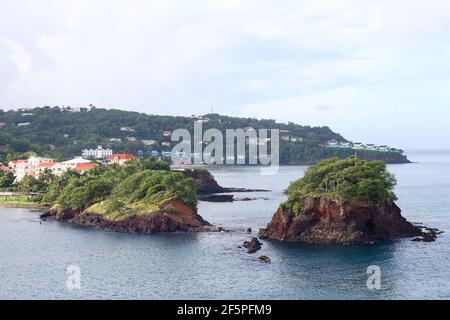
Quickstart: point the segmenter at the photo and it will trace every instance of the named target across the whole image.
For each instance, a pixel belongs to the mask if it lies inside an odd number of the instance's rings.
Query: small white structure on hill
[[[109,149],[105,149],[101,146],[99,146],[95,149],[84,149],[82,152],[82,158],[90,158],[101,159],[105,159],[112,155],[113,154],[113,150],[108,148]]]

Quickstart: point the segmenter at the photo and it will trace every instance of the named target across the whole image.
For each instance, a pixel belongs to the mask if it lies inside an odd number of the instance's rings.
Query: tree
[[[387,171],[385,162],[379,161],[366,161],[351,157],[344,160],[338,158],[334,158],[320,162],[317,166],[311,167],[306,171],[304,177],[292,183],[285,192],[289,198],[288,202],[295,203],[298,197],[305,196],[315,196],[338,197],[345,201],[351,201],[358,200],[371,202],[379,204],[398,200],[393,191],[396,184],[396,178]]]
[[[14,174],[10,171],[5,172],[4,170],[0,171],[0,189],[6,189],[11,188],[13,184],[15,179]]]

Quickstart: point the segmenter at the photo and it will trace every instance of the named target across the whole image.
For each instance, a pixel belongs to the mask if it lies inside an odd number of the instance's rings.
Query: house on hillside
[[[90,158],[101,159],[105,159],[112,155],[113,154],[113,150],[108,148],[106,149],[105,149],[101,146],[99,146],[95,149],[84,149],[82,152],[82,158]]]
[[[98,164],[90,162],[91,163],[80,163],[76,165],[75,170],[76,171],[81,174],[83,174],[87,172],[88,171],[95,169],[98,165]]]
[[[365,149],[365,145],[359,142],[353,144],[353,148],[357,150],[361,150]]]
[[[39,177],[45,170],[49,170],[52,174],[57,175],[61,174],[62,172],[62,168],[61,163],[50,161],[52,162],[43,162],[39,164],[39,165],[35,167],[35,173],[34,171],[35,178],[39,178]],[[59,170],[59,172],[56,172],[56,168],[60,169]]]
[[[12,169],[8,166],[0,166],[0,170],[6,172],[12,171]]]
[[[13,160],[9,162],[9,166],[14,173],[14,175],[16,179],[16,181],[22,181],[25,176],[30,175],[34,175],[34,168],[33,168],[28,164],[28,160]]]
[[[135,132],[135,129],[131,127],[122,127],[121,126],[120,131],[125,132]]]
[[[152,140],[141,140],[142,143],[147,146],[155,145],[157,142],[158,141]]]
[[[39,157],[32,156],[27,160],[30,165],[33,166],[38,166],[42,163],[50,163],[54,162],[54,160],[49,158]]]
[[[137,159],[139,158],[135,155],[131,154],[114,154],[109,157],[108,158],[108,163],[111,164],[117,164],[121,166],[125,164],[128,161],[133,159]]]
[[[290,139],[291,142],[303,142],[304,140],[304,138],[303,137],[291,136]]]
[[[62,162],[61,164],[64,170],[66,170],[70,169],[75,170],[78,164],[85,164],[92,163],[92,162],[82,157],[76,157],[72,159]]]
[[[327,144],[327,147],[332,148],[336,148],[340,147],[340,146],[339,142],[338,142],[334,140],[333,141],[329,141]]]

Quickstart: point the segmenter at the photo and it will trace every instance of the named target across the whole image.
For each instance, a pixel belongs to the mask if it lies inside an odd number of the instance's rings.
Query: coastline
[[[49,209],[51,208],[38,204],[31,203],[29,204],[16,204],[10,203],[12,204],[7,204],[3,202],[0,202],[0,208],[13,209],[33,209],[41,211],[44,211]]]

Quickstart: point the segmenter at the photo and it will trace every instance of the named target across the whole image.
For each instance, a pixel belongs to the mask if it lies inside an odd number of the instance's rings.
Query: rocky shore
[[[47,211],[42,214],[40,218],[53,218],[59,221],[64,221],[89,226],[98,229],[117,232],[127,232],[139,234],[148,234],[160,232],[175,232],[179,231],[188,232],[211,231],[220,231],[206,221],[191,208],[179,201],[170,201],[165,207],[170,207],[170,211],[165,209],[164,207],[157,211],[143,214],[127,216],[123,219],[117,220],[113,220],[107,219],[104,215],[84,211],[80,212],[71,210],[53,209]]]
[[[207,202],[209,198],[207,196],[211,195],[222,194],[236,193],[257,192],[267,192],[270,190],[258,189],[234,188],[226,188],[219,185],[212,174],[206,170],[187,170],[183,172],[185,177],[194,179],[198,185],[198,195],[207,200],[202,200]],[[215,198],[211,197],[214,201],[212,202],[230,202],[230,197],[233,196],[226,195],[228,196],[219,196]]]
[[[373,243],[377,241],[388,241],[403,238],[411,238],[416,237],[414,241],[427,241],[436,239],[429,230],[418,227],[407,221],[401,214],[400,208],[394,203],[388,203],[380,205],[364,202],[343,203],[336,199],[328,199],[324,197],[300,197],[298,201],[299,212],[295,213],[290,208],[281,206],[274,215],[267,228],[260,230],[260,237],[266,239],[290,242],[301,242],[315,244],[341,244],[348,245]]]

